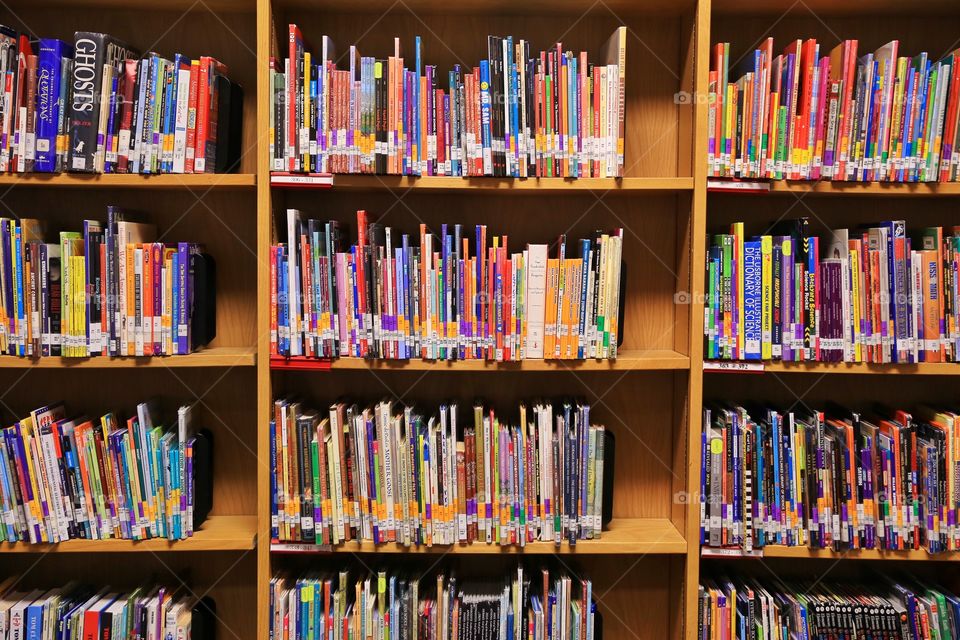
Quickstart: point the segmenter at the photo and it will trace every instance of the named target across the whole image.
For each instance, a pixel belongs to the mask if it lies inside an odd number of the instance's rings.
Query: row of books
[[[924,549],[931,553],[960,549],[960,488],[958,484],[960,469],[960,414],[949,408],[922,406],[912,412],[880,406],[863,412],[831,404],[826,411],[714,405],[704,408],[701,468],[701,545],[712,547],[733,547],[749,551],[769,545],[808,546],[813,548],[913,550]]]
[[[773,38],[768,38],[751,54],[745,55],[732,71],[729,43],[718,43],[712,49],[708,104],[708,176],[808,180],[919,182],[954,181],[960,179],[960,92],[960,48],[935,61],[926,51],[912,57],[902,55],[899,41],[893,40],[871,53],[858,51],[858,40],[844,40],[826,54],[815,39],[790,41],[781,54],[775,54]]]
[[[616,358],[620,324],[622,228],[609,233],[598,231],[590,238],[569,242],[564,234],[557,241],[553,258],[547,244],[530,244],[523,250],[510,252],[507,235],[488,238],[486,225],[477,225],[473,248],[461,225],[441,225],[439,238],[422,223],[417,247],[408,235],[368,220],[365,210],[357,213],[358,242],[347,247],[338,221],[303,220],[299,210],[287,209],[286,242],[274,246],[270,256],[271,298],[271,351],[273,355],[330,358],[345,356],[362,358],[452,360],[475,359],[495,360]]]
[[[208,55],[193,59],[177,53],[171,60],[151,51],[144,54],[108,34],[77,31],[72,42],[49,38],[37,39],[0,24],[0,76],[3,80],[3,98],[0,102],[0,171],[20,172],[173,173],[225,172],[237,168],[241,151],[242,89],[226,77],[226,66]]]
[[[3,512],[0,542],[58,543],[72,539],[132,539],[166,538],[172,540],[189,538],[206,516],[209,490],[195,484],[195,461],[208,461],[210,444],[207,434],[197,434],[193,406],[180,406],[175,422],[165,425],[159,421],[159,411],[155,403],[141,403],[127,420],[112,411],[97,419],[69,412],[63,402],[35,409],[13,425],[3,429],[0,441],[0,506]]]
[[[960,637],[960,597],[937,584],[927,584],[912,577],[879,576],[871,583],[807,581],[762,581],[748,577],[723,575],[702,580],[699,589],[697,640],[779,640],[783,638],[807,638],[814,640],[833,638],[883,638],[891,640],[946,640]]]
[[[83,220],[83,231],[60,231],[59,242],[46,243],[45,226],[41,220],[0,218],[0,352],[28,357],[55,356],[76,357],[184,355],[212,340],[215,330],[215,264],[212,257],[203,253],[200,244],[159,242],[155,225],[131,221],[121,208],[107,207],[107,221]]]
[[[820,237],[811,234],[807,217],[774,223],[769,235],[746,237],[743,223],[733,223],[729,233],[713,235],[709,240],[704,325],[706,358],[729,360],[767,360],[882,363],[955,362],[960,356],[960,227],[924,227],[908,235],[904,221],[893,220],[867,225],[858,229],[835,229]]]
[[[591,580],[572,576],[566,571],[519,567],[498,579],[475,579],[458,576],[456,572],[445,567],[424,575],[405,571],[314,573],[301,576],[277,575],[270,583],[270,639],[311,640],[330,637],[334,633],[347,637],[394,638],[398,640],[507,640],[523,638],[530,640],[602,640],[602,621],[597,609]]]
[[[367,407],[338,402],[324,412],[313,411],[295,400],[277,400],[270,427],[272,471],[271,479],[272,535],[275,541],[335,544],[353,540],[414,546],[484,542],[508,546],[537,541],[576,544],[577,540],[599,538],[602,530],[605,474],[612,478],[612,464],[605,428],[590,423],[590,406],[579,401],[539,402],[520,406],[517,420],[509,420],[478,401],[472,408],[472,419],[462,420],[456,403],[441,405],[435,415],[423,415],[413,406],[398,406],[388,399]]]
[[[405,60],[396,37],[393,54],[384,59],[361,56],[356,46],[350,46],[345,69],[338,69],[332,39],[323,35],[319,55],[312,54],[296,24],[288,28],[289,56],[270,70],[274,104],[271,113],[271,166],[274,171],[459,176],[551,177],[617,177],[623,175],[626,65],[626,27],[618,27],[601,51],[599,64],[584,52],[565,51],[559,42],[532,56],[530,41],[511,37],[487,36],[487,57],[472,68],[457,64],[444,75],[435,65],[424,64],[421,37],[416,36],[413,54]]]
[[[130,591],[70,582],[57,588],[26,590],[20,586],[21,576],[14,576],[0,582],[0,640],[45,640],[76,639],[178,638],[202,640],[212,640],[216,621],[215,604],[210,598],[199,599],[187,587],[143,586]]]

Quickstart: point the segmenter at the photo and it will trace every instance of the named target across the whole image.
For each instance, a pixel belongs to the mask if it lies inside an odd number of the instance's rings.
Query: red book
[[[139,59],[128,59],[124,61],[122,81],[122,90],[120,112],[120,121],[117,162],[115,172],[120,173],[127,173],[132,142],[132,127],[134,92],[136,87],[137,72],[139,65]]]
[[[195,143],[194,168],[194,173],[213,172],[213,166],[206,167],[206,147],[208,140],[216,140],[216,117],[215,113],[217,105],[215,75],[226,73],[226,66],[210,56],[202,56],[200,60],[200,71],[198,87],[197,127]]]
[[[185,148],[184,173],[193,173],[195,168],[196,145],[197,133],[197,120],[200,74],[200,60],[193,60],[190,67],[190,76],[188,106],[187,127]]]

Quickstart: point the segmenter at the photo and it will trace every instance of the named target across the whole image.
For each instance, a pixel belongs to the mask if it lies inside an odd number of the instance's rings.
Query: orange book
[[[544,359],[554,358],[557,336],[556,316],[557,312],[557,297],[559,285],[559,258],[547,259],[547,287],[545,297],[546,301],[544,333]]]
[[[561,359],[569,358],[570,321],[572,302],[572,267],[573,259],[564,259],[562,265],[562,272],[563,290],[560,303],[560,323],[557,329],[557,334],[560,348],[559,355]]]
[[[569,293],[566,297],[570,299],[570,312],[568,334],[568,344],[566,352],[568,358],[575,359],[579,356],[580,335],[579,324],[582,286],[582,270],[583,262],[582,258],[567,260],[571,263],[570,278],[568,282],[570,286]]]

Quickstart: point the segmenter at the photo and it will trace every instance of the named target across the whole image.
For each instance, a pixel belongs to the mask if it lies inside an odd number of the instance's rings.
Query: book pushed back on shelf
[[[525,250],[510,252],[507,235],[488,238],[486,225],[477,225],[472,258],[469,238],[460,225],[441,225],[439,237],[421,223],[419,247],[409,237],[377,223],[368,223],[366,211],[357,212],[358,243],[346,248],[339,222],[302,221],[299,210],[287,209],[287,242],[274,246],[270,258],[271,354],[280,356],[351,357],[405,360],[419,357],[428,360],[616,359],[622,321],[622,228],[570,243],[564,234],[556,242],[556,258],[550,258],[547,244],[529,244]]]
[[[0,26],[0,75],[4,80],[4,97],[0,125],[0,171],[52,173],[66,171],[89,173],[219,173],[237,170],[241,151],[242,87],[228,79],[226,66],[207,55],[192,60],[178,53],[170,60],[155,52],[141,52],[111,35],[78,30],[72,42],[49,38],[37,39]]]
[[[400,39],[395,37],[393,54],[385,59],[361,56],[356,45],[347,50],[347,69],[338,69],[331,38],[322,35],[319,52],[311,53],[298,26],[289,24],[287,57],[271,64],[271,169],[278,172],[395,174],[416,176],[589,177],[618,177],[623,176],[626,60],[626,27],[619,26],[602,49],[600,64],[590,59],[587,52],[564,51],[561,42],[535,54],[528,40],[490,35],[487,39],[487,57],[471,68],[456,64],[447,72],[427,63],[420,36],[415,37],[412,57],[402,57]]]
[[[482,543],[522,547],[535,541],[576,544],[578,540],[597,539],[612,515],[613,435],[601,425],[591,424],[589,405],[581,401],[536,402],[519,406],[519,420],[513,424],[479,402],[472,407],[472,420],[462,421],[457,403],[442,404],[436,414],[424,415],[413,406],[396,406],[388,400],[366,407],[340,402],[323,412],[313,411],[296,400],[276,400],[270,432],[272,538],[276,541],[337,545],[351,540],[398,544],[406,547]]]

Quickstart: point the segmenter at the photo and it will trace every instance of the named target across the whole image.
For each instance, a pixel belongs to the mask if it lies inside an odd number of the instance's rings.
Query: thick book
[[[39,41],[39,60],[36,102],[36,130],[34,170],[40,172],[53,172],[59,169],[58,162],[58,136],[60,132],[64,92],[61,86],[67,80],[62,77],[64,60],[69,60],[73,54],[72,45],[61,40],[44,38]]]
[[[102,33],[79,31],[74,34],[74,60],[72,80],[72,97],[70,107],[70,131],[69,170],[80,172],[93,172],[97,170],[96,156],[102,109],[109,106],[109,97],[103,89],[104,70],[108,66],[119,69],[127,58],[139,58],[139,52],[116,38]]]

